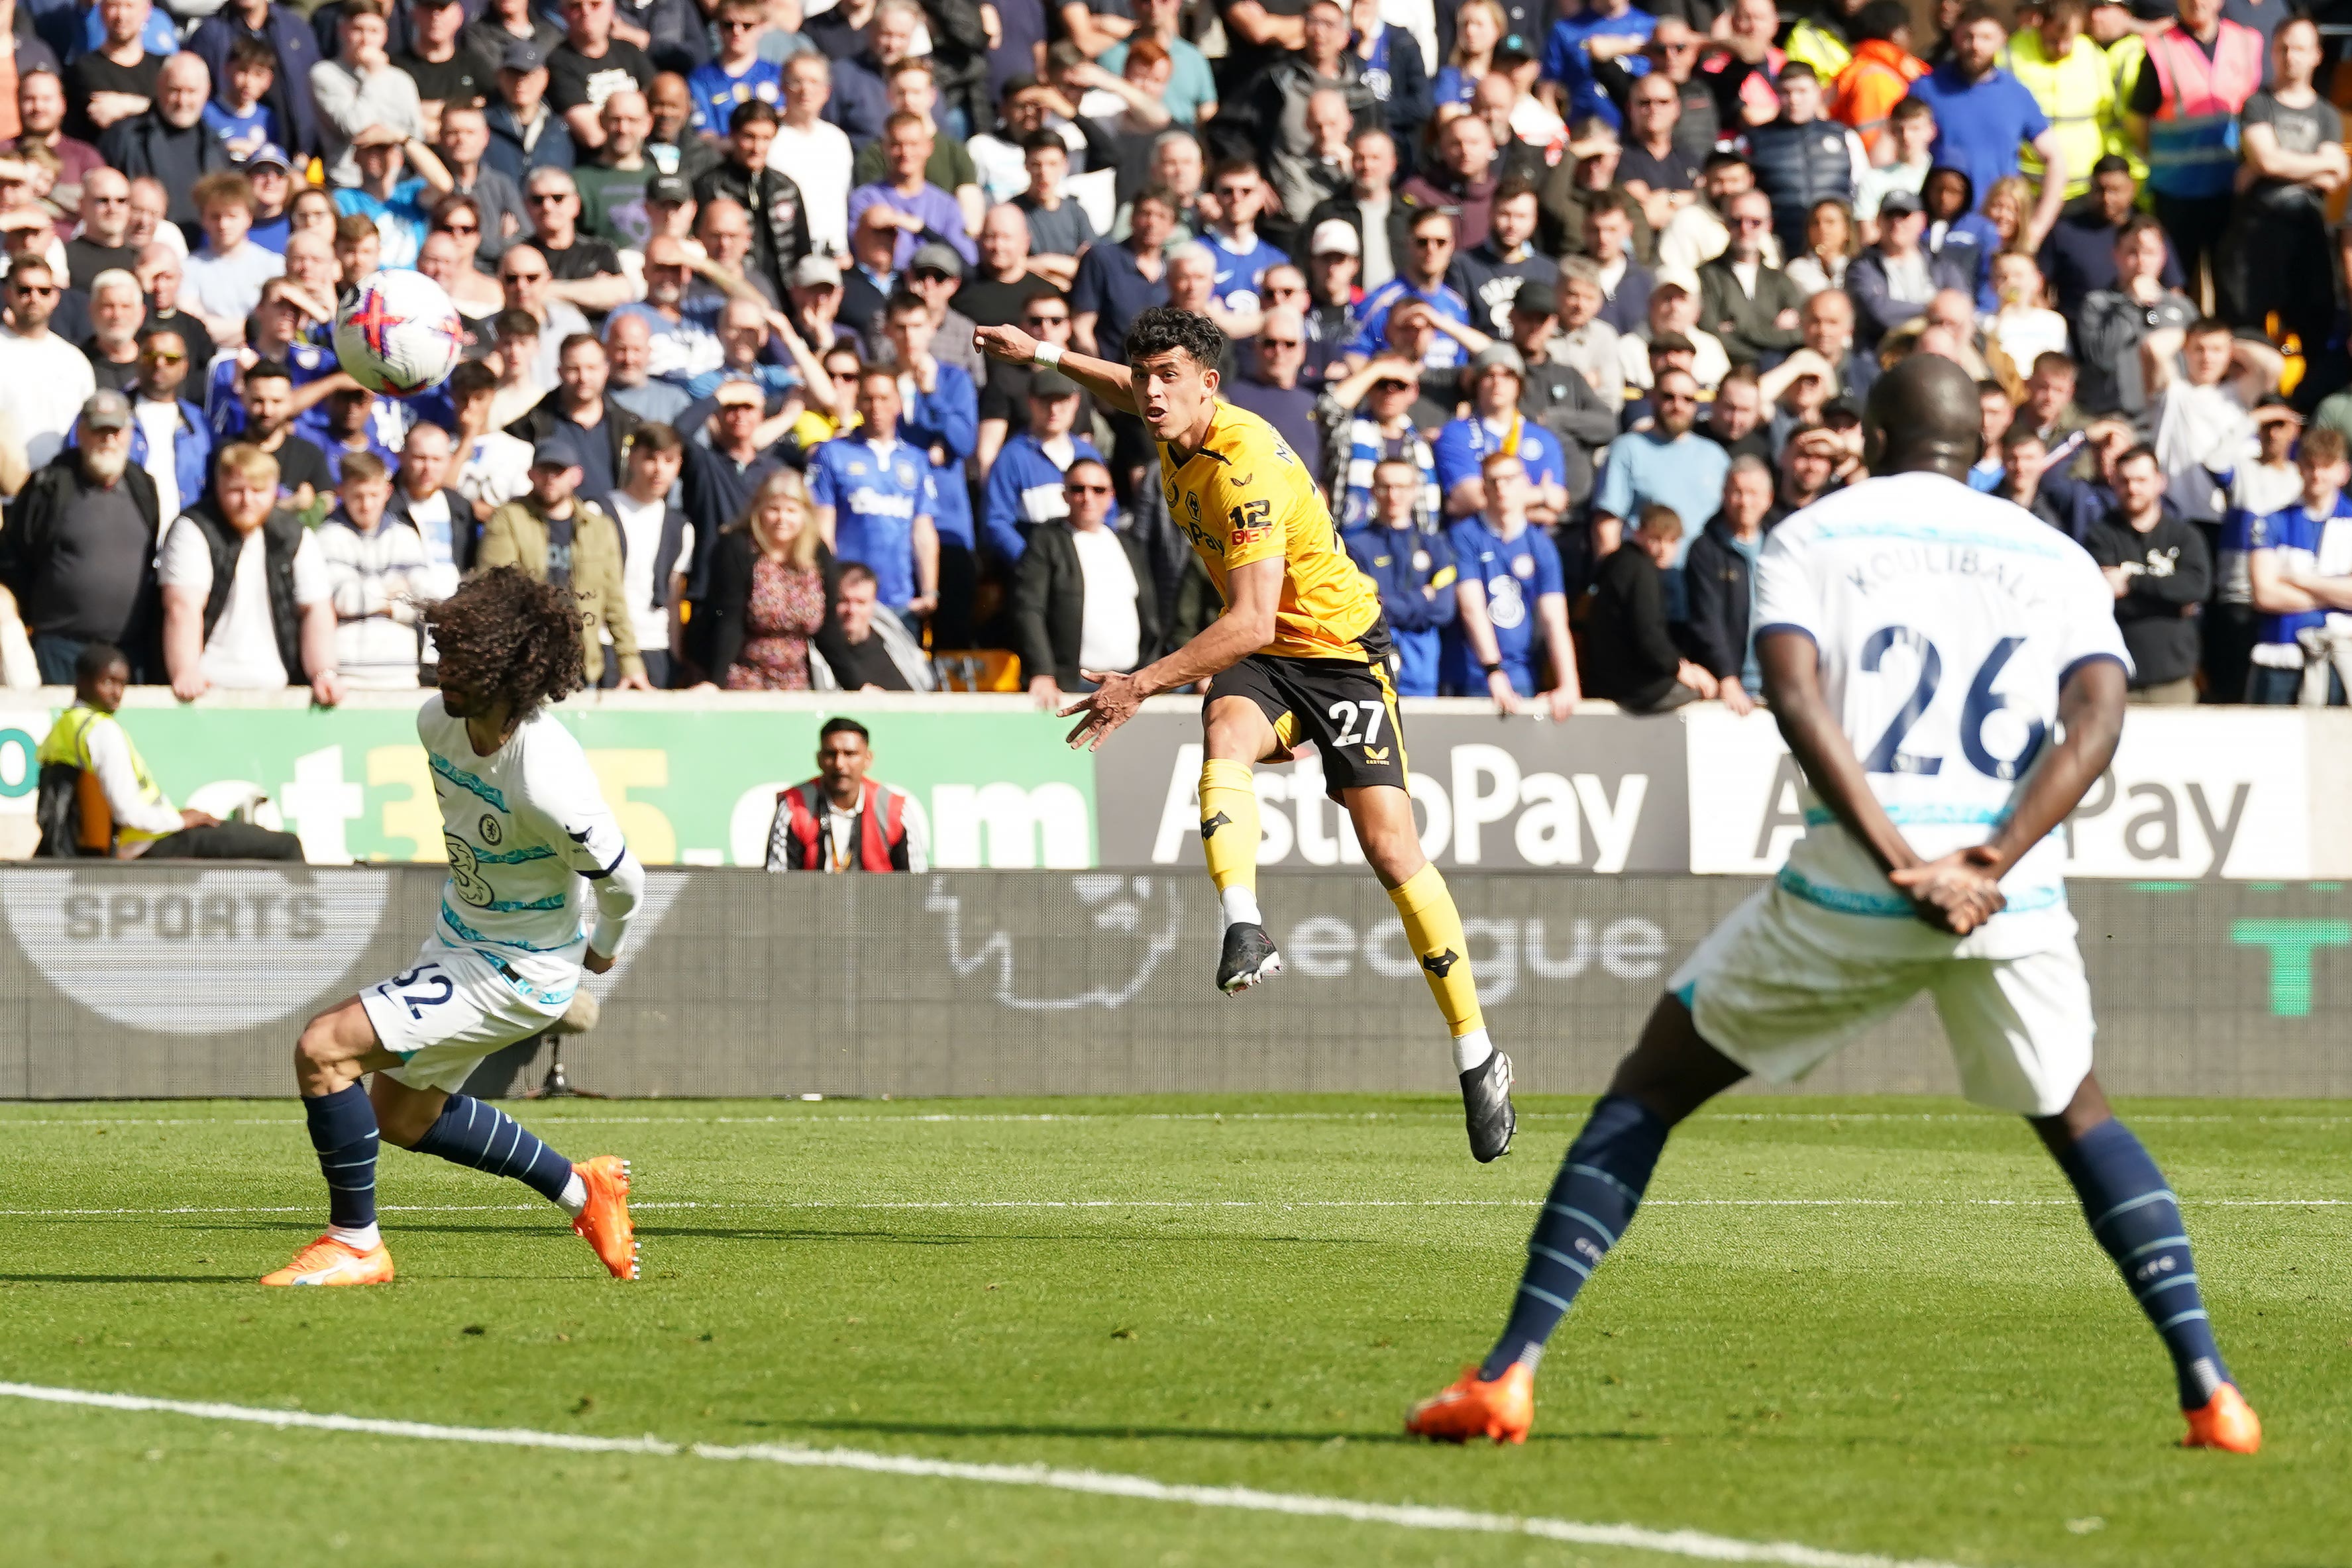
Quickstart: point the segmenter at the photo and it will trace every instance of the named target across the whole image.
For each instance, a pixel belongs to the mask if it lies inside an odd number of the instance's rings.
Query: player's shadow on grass
[[[1426,1440],[1400,1432],[1387,1433],[1349,1430],[1246,1429],[1120,1425],[1087,1426],[1005,1423],[953,1423],[873,1420],[814,1419],[806,1420],[745,1420],[746,1427],[874,1436],[924,1437],[958,1438],[1057,1437],[1094,1441],[1123,1439],[1174,1439],[1192,1441],[1318,1445],[1340,1440],[1349,1445],[1426,1446]],[[1613,1441],[1655,1443],[1662,1439],[1654,1434],[1612,1431],[1593,1432],[1530,1433],[1530,1443]]]

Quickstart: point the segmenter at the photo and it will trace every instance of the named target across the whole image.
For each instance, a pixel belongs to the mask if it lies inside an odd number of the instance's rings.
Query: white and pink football
[[[458,312],[446,291],[431,278],[413,269],[388,268],[367,276],[338,311],[333,341],[340,366],[369,390],[398,396],[413,395],[434,388],[446,380],[459,361],[463,333]]]

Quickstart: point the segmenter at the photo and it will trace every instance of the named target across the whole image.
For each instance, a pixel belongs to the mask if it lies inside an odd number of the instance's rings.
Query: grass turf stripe
[[[653,1437],[609,1437],[517,1428],[486,1428],[179,1400],[0,1382],[0,1396],[49,1404],[380,1437],[573,1452],[679,1457],[1036,1488],[1084,1494],[1443,1531],[1525,1536],[1596,1547],[1612,1547],[1710,1562],[1777,1564],[1786,1568],[1958,1568],[1953,1563],[1824,1550],[1790,1542],[1759,1542],[1689,1530],[1660,1531],[1627,1524],[1599,1524],[1228,1487],[1166,1483],[1142,1476],[1051,1467],[975,1463],[842,1448],[817,1449],[791,1445],[728,1446],[671,1443]]]

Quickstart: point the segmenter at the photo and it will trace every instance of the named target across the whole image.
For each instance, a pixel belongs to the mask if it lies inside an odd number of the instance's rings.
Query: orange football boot
[[[2234,1385],[2223,1383],[2203,1407],[2184,1412],[2189,1429],[2180,1443],[2183,1448],[2217,1448],[2246,1456],[2259,1452],[2262,1436],[2261,1424],[2255,1412]]]
[[[394,1267],[387,1249],[380,1243],[369,1251],[362,1252],[330,1236],[324,1234],[300,1250],[288,1266],[263,1277],[258,1283],[270,1287],[308,1286],[346,1286],[387,1283],[394,1279]]]
[[[1533,1369],[1526,1364],[1514,1364],[1499,1379],[1481,1381],[1476,1366],[1466,1367],[1457,1382],[1413,1406],[1405,1423],[1408,1433],[1444,1441],[1463,1442],[1481,1435],[1499,1443],[1523,1444],[1533,1420]]]
[[[587,1193],[586,1206],[572,1222],[574,1232],[588,1240],[614,1278],[624,1280],[638,1278],[637,1247],[627,1203],[630,1187],[630,1162],[615,1156],[598,1156],[572,1167],[582,1178]]]

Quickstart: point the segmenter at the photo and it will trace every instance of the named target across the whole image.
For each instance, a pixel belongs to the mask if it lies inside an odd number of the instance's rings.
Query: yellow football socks
[[[1223,904],[1226,923],[1263,924],[1255,898],[1256,853],[1260,838],[1258,801],[1254,784],[1254,769],[1246,763],[1209,758],[1202,766],[1199,788],[1202,840],[1208,868]]]
[[[1483,1038],[1483,1015],[1467,956],[1467,946],[1462,922],[1444,880],[1434,863],[1426,865],[1389,894],[1401,916],[1410,944],[1452,1033],[1457,1040],[1475,1034]]]

